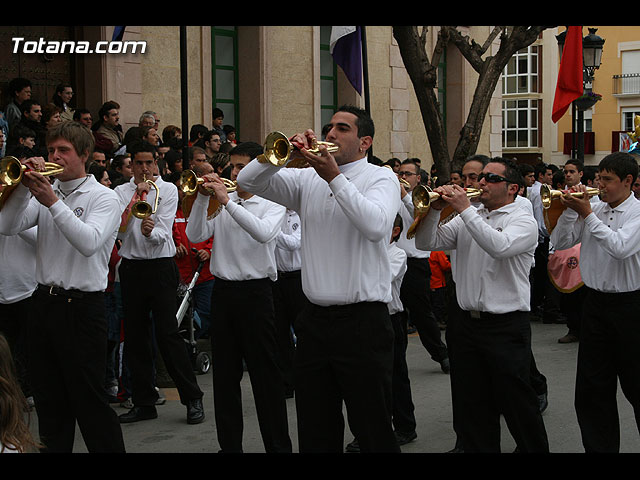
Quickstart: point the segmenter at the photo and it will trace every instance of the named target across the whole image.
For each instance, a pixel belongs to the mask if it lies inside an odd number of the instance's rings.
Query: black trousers
[[[587,292],[587,286],[583,286],[570,293],[559,293],[561,310],[567,319],[567,326],[570,333],[578,337],[581,337],[581,332],[584,313],[584,304]]]
[[[278,279],[273,284],[273,296],[275,312],[276,340],[278,355],[278,363],[282,372],[286,392],[292,392],[294,388],[293,381],[293,364],[295,349],[292,328],[295,332],[295,320],[308,301],[302,290],[301,270],[288,272],[278,272]]]
[[[5,337],[11,349],[13,359],[19,384],[25,397],[33,396],[28,373],[27,338],[28,319],[31,312],[32,297],[27,298],[10,304],[0,304],[0,331]]]
[[[439,362],[448,357],[447,346],[442,342],[440,329],[433,313],[430,298],[430,281],[431,273],[428,258],[407,258],[407,269],[402,282],[400,295],[402,303],[409,315],[409,322],[417,328],[421,342],[434,361]]]
[[[212,294],[212,325],[211,332],[213,359],[213,387],[215,416],[218,440],[223,453],[242,452],[243,418],[240,381],[243,375],[243,359],[245,360],[251,383],[261,435],[267,453],[291,453],[292,446],[288,431],[288,419],[282,373],[278,367],[272,286],[272,282],[269,278],[244,281],[227,281],[216,277]]]
[[[575,406],[585,452],[619,452],[620,442],[620,424],[616,399],[618,380],[623,393],[634,409],[636,427],[640,430],[640,336],[640,328],[637,313],[640,309],[640,291],[609,294],[596,291],[585,286],[587,290],[584,308],[584,314],[578,354],[577,372],[575,394]]]
[[[394,354],[392,380],[392,418],[394,430],[399,433],[408,434],[415,432],[416,428],[416,421],[414,413],[415,408],[412,399],[410,381],[406,359],[406,352],[408,343],[407,334],[407,316],[405,311],[390,315],[394,333]]]
[[[69,298],[62,295],[51,295],[42,289],[37,289],[33,296],[33,315],[29,316],[28,332],[29,371],[38,418],[40,440],[45,446],[45,452],[68,453],[73,449],[76,421],[89,452],[124,452],[125,448],[119,421],[115,412],[108,404],[104,391],[104,378],[106,369],[107,327],[105,312],[104,296],[103,292],[86,294],[79,298]]]
[[[299,449],[300,453],[341,453],[344,447],[344,420],[342,412],[343,401],[346,407],[350,430],[358,440],[362,452],[399,452],[392,425],[392,385],[394,333],[386,303],[369,302],[339,306],[322,307],[309,303],[298,318],[296,331],[297,339],[296,355],[294,365],[295,395],[297,414]]]
[[[545,427],[540,412],[536,393],[531,385],[530,377],[531,365],[531,336],[529,312],[514,312],[501,315],[482,313],[480,318],[472,318],[469,312],[461,311],[456,321],[454,352],[451,371],[455,371],[451,378],[457,409],[456,427],[459,431],[465,452],[500,453],[500,414],[504,415],[508,428],[521,451],[531,453],[548,452],[549,448]]]
[[[184,340],[180,334],[176,318],[177,306],[177,289],[179,278],[177,266],[173,258],[165,258],[149,260],[131,260],[123,258],[119,270],[124,320],[124,351],[131,377],[132,402],[137,406],[154,406],[158,396],[154,383],[153,341],[152,324],[158,348],[168,372],[175,384],[182,403],[186,405],[188,401],[200,398],[204,395],[198,385]]]

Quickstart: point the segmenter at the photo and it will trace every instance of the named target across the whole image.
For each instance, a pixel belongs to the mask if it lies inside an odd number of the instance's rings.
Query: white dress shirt
[[[560,250],[569,248],[580,242],[580,270],[583,282],[590,288],[604,292],[626,292],[640,290],[640,203],[631,192],[629,197],[614,209],[608,203],[600,201],[591,203],[592,211],[585,219],[580,219],[578,213],[568,207],[561,215],[551,235],[551,242]]]
[[[400,298],[400,291],[403,279],[407,269],[407,255],[405,251],[397,246],[397,242],[390,242],[387,248],[391,267],[392,283],[391,281],[392,291],[392,299],[388,306],[389,314],[392,315],[399,312],[403,312],[404,308]]]
[[[339,167],[341,173],[328,183],[318,175],[313,168],[279,168],[253,160],[239,172],[237,182],[243,189],[265,197],[298,212],[302,222],[301,258],[302,262],[302,285],[306,296],[313,303],[321,306],[350,304],[362,302],[380,302],[387,303],[391,302],[391,273],[387,251],[387,245],[394,220],[400,205],[400,187],[396,175],[389,169],[370,164],[366,157]]]
[[[120,257],[132,260],[174,257],[176,253],[176,247],[173,240],[172,229],[176,214],[178,202],[178,196],[177,187],[172,183],[163,181],[160,176],[153,180],[159,190],[159,197],[157,211],[151,217],[154,221],[154,226],[149,237],[144,236],[141,231],[141,224],[143,220],[130,215],[126,231],[119,232],[118,236],[122,241],[122,245],[119,251]],[[130,181],[115,188],[115,192],[118,196],[120,204],[120,215],[130,203],[137,188],[135,181],[132,177]],[[151,188],[145,201],[153,206],[155,202],[156,190]]]
[[[35,273],[36,257],[37,227],[33,227],[23,232],[10,236],[0,235],[0,270],[0,304],[11,304],[22,300],[31,296],[37,286]]]
[[[407,239],[407,233],[414,220],[414,207],[411,194],[409,193],[402,198],[398,214],[399,213],[403,221],[403,230],[397,242],[397,246],[406,252],[409,258],[429,258],[430,252],[417,249],[415,245],[415,237],[411,239]]]
[[[269,278],[273,281],[277,281],[277,270],[275,256],[275,245],[286,211],[285,207],[255,195],[245,200],[240,198],[236,191],[229,194],[229,201],[213,219],[206,219],[209,196],[198,193],[193,204],[186,230],[187,238],[195,243],[204,241],[214,236],[210,262],[210,270],[215,277],[231,281],[240,281]]]
[[[120,210],[117,196],[112,190],[96,181],[92,174],[80,179],[64,182],[55,179],[53,187],[60,199],[48,208],[39,203],[22,183],[17,187],[0,212],[0,234],[13,235],[37,225],[36,281],[40,284],[90,292],[103,291],[107,287],[108,273],[108,264],[120,221]],[[62,192],[72,192],[65,196]]]
[[[276,247],[275,251],[277,270],[287,272],[297,271],[301,269],[301,258],[300,254],[301,238],[301,222],[297,213],[293,210],[287,209],[285,218],[284,218],[281,230],[276,239]]]
[[[535,219],[515,201],[490,212],[483,206],[477,209],[472,207],[466,209],[448,223],[438,226],[440,211],[431,210],[416,232],[416,247],[428,250],[456,250],[456,256],[452,255],[452,268],[458,302],[461,308],[468,311],[472,310],[499,314],[516,311],[530,311],[530,288],[529,275],[537,242],[537,225]]]

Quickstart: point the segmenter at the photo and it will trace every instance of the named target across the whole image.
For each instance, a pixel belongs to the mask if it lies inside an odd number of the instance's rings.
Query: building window
[[[538,147],[538,100],[534,99],[520,99],[516,100],[503,100],[503,113],[502,144],[503,148],[531,148]]]
[[[539,79],[541,56],[541,46],[532,45],[519,51],[512,57],[503,71],[502,80],[502,92],[503,96],[502,107],[503,116],[502,129],[502,148],[507,149],[516,149],[537,148],[541,147],[540,136],[540,103],[539,97],[541,83]]]
[[[338,108],[337,101],[337,67],[330,52],[330,44],[331,26],[320,26],[320,68],[321,96],[320,100],[321,106],[321,125],[323,126],[329,123],[333,115]]]
[[[220,108],[224,113],[224,124],[229,124],[237,127],[238,123],[238,69],[237,46],[237,30],[235,26],[213,26],[211,30],[212,74],[212,108]]]
[[[640,108],[630,109],[624,109],[622,113],[622,130],[628,132],[634,132],[636,127],[635,128],[634,120],[636,116],[640,116]]]
[[[509,61],[503,72],[503,95],[518,94],[539,93],[538,71],[539,59],[539,46],[530,46],[517,52]]]

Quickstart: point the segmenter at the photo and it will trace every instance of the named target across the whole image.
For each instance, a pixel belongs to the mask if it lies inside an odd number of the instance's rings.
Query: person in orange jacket
[[[430,287],[433,312],[441,329],[446,327],[446,273],[451,270],[451,264],[449,259],[443,251],[432,251],[429,258],[429,262],[431,270]]]

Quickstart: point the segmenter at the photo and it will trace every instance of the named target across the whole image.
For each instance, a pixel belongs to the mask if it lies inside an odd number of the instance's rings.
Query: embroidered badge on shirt
[[[294,231],[297,230],[298,226],[299,227],[298,223],[294,223],[292,226],[292,228]]]
[[[84,211],[83,207],[78,207],[74,209],[73,212],[76,216],[77,217],[81,217]]]
[[[569,257],[566,264],[568,268],[573,269],[577,268],[579,264],[579,261],[577,257],[573,256]]]

